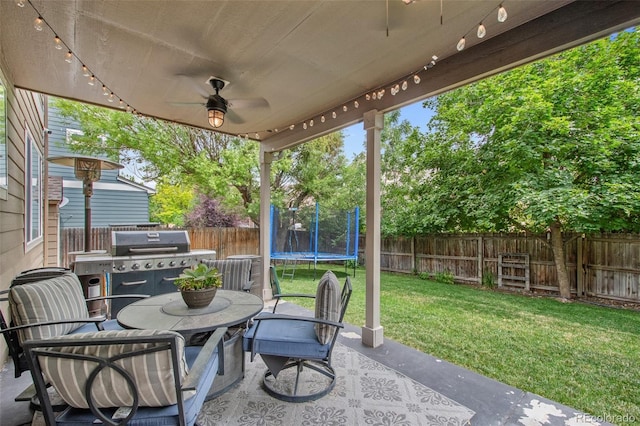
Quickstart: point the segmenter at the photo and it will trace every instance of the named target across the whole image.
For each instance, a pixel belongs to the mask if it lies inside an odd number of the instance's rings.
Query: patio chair
[[[97,424],[116,425],[193,425],[217,374],[222,374],[224,353],[221,339],[227,329],[221,327],[213,333],[204,346],[185,347],[184,338],[176,332],[165,330],[127,330],[101,331],[61,336],[43,340],[28,340],[24,345],[28,362],[42,408],[42,412],[47,425]],[[54,412],[47,388],[49,382],[68,406],[59,412]]]
[[[117,296],[110,296],[85,299],[79,278],[72,271],[52,278],[26,283],[14,284],[9,289],[0,292],[0,301],[9,301],[10,316],[5,317],[0,310],[0,332],[5,339],[9,352],[14,364],[14,372],[16,378],[28,369],[22,346],[23,342],[30,339],[44,339],[61,335],[106,329],[122,329],[115,320],[106,320],[105,316],[91,317],[87,308],[87,301],[94,301],[117,298],[130,298],[137,299],[149,296],[136,294]],[[5,320],[10,317],[10,324]]]
[[[221,260],[202,260],[203,263],[211,267],[217,268],[220,274],[222,274],[223,289],[239,291],[250,291],[251,287],[253,283],[250,279],[251,267],[252,263],[251,259],[225,259]]]
[[[341,290],[334,272],[327,271],[320,280],[316,294],[315,317],[296,316],[274,313],[262,313],[255,317],[252,324],[245,333],[243,340],[243,349],[251,354],[251,362],[258,353],[267,366],[263,381],[263,387],[267,393],[278,399],[290,402],[303,402],[315,400],[329,393],[335,385],[336,375],[331,363],[331,356],[346,310],[352,291],[350,278],[348,276]],[[295,368],[295,374],[290,370]]]
[[[315,294],[291,293],[282,293],[276,269],[274,265],[270,265],[270,283],[272,291],[272,297],[276,301],[273,308],[272,312],[275,313],[278,305],[281,300],[290,297],[311,298],[315,298]]]

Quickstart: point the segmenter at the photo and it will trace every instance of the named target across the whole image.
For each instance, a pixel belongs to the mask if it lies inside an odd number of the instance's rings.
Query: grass
[[[442,283],[420,279],[416,276],[381,273],[381,323],[386,337],[520,389],[531,392],[596,416],[609,419],[622,418],[640,420],[640,312],[585,304],[579,302],[563,303],[554,298],[536,297],[492,291],[472,286]],[[365,270],[358,267],[356,278],[352,277],[353,295],[345,317],[346,322],[359,326],[365,323]],[[318,280],[313,278],[313,266],[298,265],[294,279],[280,278],[282,292],[313,293]],[[344,266],[319,264],[317,274],[318,279],[325,270],[331,268],[341,280],[345,277]],[[310,309],[313,302],[300,300],[295,302]]]

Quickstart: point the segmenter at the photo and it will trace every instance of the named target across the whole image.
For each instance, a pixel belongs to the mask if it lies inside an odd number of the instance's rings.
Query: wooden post
[[[483,237],[479,235],[478,240],[478,258],[477,262],[478,274],[478,284],[481,285],[483,284],[484,266]]]
[[[579,296],[584,296],[584,272],[583,249],[583,242],[584,236],[577,239],[576,267],[577,294]]]

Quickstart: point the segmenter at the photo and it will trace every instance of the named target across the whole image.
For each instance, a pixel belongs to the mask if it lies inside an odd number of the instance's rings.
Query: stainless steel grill
[[[190,250],[190,243],[187,231],[113,231],[112,236],[112,244],[110,253],[83,253],[77,254],[73,263],[73,270],[82,280],[82,276],[108,275],[110,284],[107,288],[107,293],[115,295],[136,293],[154,295],[176,291],[173,282],[184,269],[197,264],[204,260],[216,260],[215,250]],[[128,301],[113,301],[111,308],[111,315],[113,318],[118,311]]]

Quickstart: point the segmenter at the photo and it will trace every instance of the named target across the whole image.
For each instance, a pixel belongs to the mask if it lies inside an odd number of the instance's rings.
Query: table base
[[[241,381],[244,377],[245,368],[244,359],[244,354],[242,344],[243,328],[230,329],[231,337],[225,337],[224,346],[224,375],[218,375],[215,379],[213,384],[205,400],[207,401],[216,397],[224,393]]]

